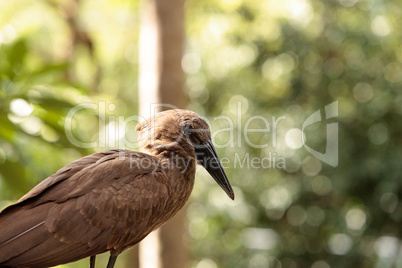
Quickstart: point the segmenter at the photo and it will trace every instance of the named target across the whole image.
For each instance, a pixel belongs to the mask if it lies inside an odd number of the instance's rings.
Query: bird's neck
[[[191,159],[191,158],[195,160],[195,152],[193,147],[189,144],[187,142],[175,140],[148,140],[143,149],[152,155],[157,157],[172,158],[173,155],[176,158]]]
[[[164,168],[165,173],[166,173],[169,180],[168,186],[169,188],[169,192],[176,198],[174,207],[181,208],[188,199],[193,189],[194,184],[196,167],[196,163],[193,158],[185,159],[181,157],[165,159],[168,168]]]
[[[196,169],[196,164],[194,148],[186,148],[186,145],[181,144],[176,141],[170,142],[162,142],[156,141],[145,146],[145,151],[158,158],[162,169],[165,173],[168,180],[167,186],[168,186],[171,198],[168,206],[172,209],[167,209],[170,213],[168,217],[172,217],[178,210],[182,208],[188,199],[193,189]]]
[[[155,140],[147,143],[145,147],[144,145],[144,150],[148,153],[158,158],[166,172],[174,172],[182,176],[190,178],[194,178],[195,174],[196,163],[195,156],[194,148],[187,143],[178,141]]]

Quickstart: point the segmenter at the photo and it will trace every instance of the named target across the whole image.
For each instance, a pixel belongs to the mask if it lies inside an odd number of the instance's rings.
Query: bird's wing
[[[139,241],[166,220],[166,207],[169,194],[166,185],[167,176],[159,169],[154,157],[144,154],[118,151],[114,154],[106,154],[102,157],[92,156],[97,161],[88,161],[87,165],[77,162],[72,166],[82,166],[73,173],[74,168],[64,171],[68,166],[52,175],[60,174],[41,186],[35,188],[14,206],[0,213],[0,265],[39,267],[45,267],[73,261],[92,255],[110,250],[118,252]]]
[[[83,170],[91,167],[92,165],[97,163],[100,159],[104,159],[109,156],[113,158],[116,153],[125,152],[124,150],[109,150],[104,152],[96,153],[92,154],[81,158],[67,165],[56,172],[41,182],[32,189],[26,194],[20,198],[17,202],[11,205],[12,206],[18,205],[24,201],[36,196],[37,196],[50,188],[56,184],[70,178],[72,174],[75,174]]]

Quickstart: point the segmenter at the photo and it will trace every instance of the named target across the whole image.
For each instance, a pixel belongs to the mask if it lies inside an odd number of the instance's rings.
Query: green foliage
[[[0,166],[2,199],[10,199],[22,194],[63,164],[63,152],[69,148],[76,152],[75,157],[81,153],[88,153],[88,151],[73,147],[65,136],[64,121],[65,113],[76,104],[58,96],[65,89],[61,89],[56,92],[48,84],[44,85],[39,83],[47,80],[47,77],[60,75],[66,68],[67,64],[60,64],[41,66],[33,71],[28,68],[28,53],[27,40],[22,38],[10,44],[3,44],[0,48],[0,56],[3,60],[0,69],[1,100],[0,113],[0,147],[1,157]],[[69,156],[65,159],[72,160]],[[47,162],[47,166],[42,165]]]
[[[136,57],[132,58],[132,45],[137,37],[122,39],[126,32],[113,33],[113,29],[99,33],[94,31],[93,36],[82,34],[82,23],[69,24],[64,15],[70,11],[75,2],[67,1],[57,3],[41,1],[33,4],[28,1],[22,0],[11,3],[1,2],[3,16],[0,20],[0,196],[3,201],[0,208],[17,199],[35,185],[64,165],[82,156],[106,148],[99,143],[94,148],[85,148],[71,141],[71,136],[79,142],[90,142],[97,139],[100,131],[110,121],[108,116],[112,113],[124,114],[130,106],[131,114],[136,109],[136,98],[131,96],[136,94],[135,77],[130,73],[135,71]],[[118,107],[114,111],[106,110],[101,119],[98,112],[91,108],[86,108],[85,103],[94,103],[99,110],[102,103],[111,103]],[[116,48],[111,48],[117,40],[119,44],[118,49],[127,48],[126,53],[116,55]],[[85,13],[98,4],[93,2],[77,10]],[[84,104],[83,109],[79,109],[70,122],[67,117],[69,112]],[[123,1],[113,7],[119,10],[133,4]],[[80,38],[73,39],[72,34],[81,31]],[[110,40],[104,34],[115,39]],[[96,43],[96,50],[91,43]],[[110,25],[118,22],[112,21]]]
[[[242,138],[241,142],[221,149],[218,154],[229,158],[228,176],[236,187],[234,204],[221,199],[215,199],[198,185],[191,210],[205,211],[207,225],[190,214],[190,235],[194,238],[193,251],[194,257],[209,267],[281,267],[335,267],[391,267],[400,261],[399,240],[401,235],[402,207],[400,200],[402,190],[400,161],[402,154],[400,138],[401,134],[402,99],[400,94],[402,71],[401,49],[398,41],[401,37],[396,21],[400,13],[400,1],[381,5],[368,1],[341,1],[193,1],[188,3],[188,44],[186,55],[196,63],[200,61],[196,69],[189,68],[187,82],[193,101],[191,108],[206,115],[211,119],[212,129],[227,128],[229,124],[213,118],[221,114],[230,117]],[[325,153],[326,137],[326,123],[339,122],[339,165],[334,168],[315,159],[302,147],[292,148],[289,129],[300,129],[309,115],[335,101],[339,102],[339,117],[331,121],[317,123],[306,129],[307,145]],[[269,133],[243,133],[247,120],[257,115],[265,117],[271,123],[270,117],[287,116],[277,125],[277,146],[273,145],[272,126]],[[271,152],[285,158],[286,169],[241,167],[234,156],[267,157]],[[230,133],[217,134],[215,139],[222,144],[230,140]],[[257,148],[244,141],[246,136],[255,144],[268,144],[267,148]],[[265,129],[264,123],[255,121],[252,128]],[[237,111],[239,101],[243,112],[241,122]]]

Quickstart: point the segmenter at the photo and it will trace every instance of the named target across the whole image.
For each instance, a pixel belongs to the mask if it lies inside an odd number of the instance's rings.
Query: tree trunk
[[[140,33],[139,56],[139,92],[140,116],[148,116],[155,112],[150,110],[150,104],[162,104],[155,110],[160,111],[175,107],[180,108],[184,108],[187,104],[187,97],[183,91],[184,85],[184,75],[181,66],[181,60],[183,51],[184,33],[184,28],[183,24],[184,16],[184,0],[178,0],[166,1],[160,0],[148,0],[144,3]]]
[[[146,117],[163,110],[174,108],[185,108],[188,100],[184,90],[184,75],[181,66],[184,38],[184,0],[167,1],[163,0],[146,0],[144,4],[140,30],[139,53],[139,93],[140,115]],[[140,244],[140,268],[184,268],[188,259],[188,254],[183,242],[183,236],[185,232],[185,213],[183,209],[171,221],[149,236]]]

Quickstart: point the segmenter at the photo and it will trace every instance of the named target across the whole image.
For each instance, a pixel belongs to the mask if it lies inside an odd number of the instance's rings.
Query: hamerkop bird
[[[48,267],[75,261],[90,256],[90,267],[94,267],[96,255],[110,250],[110,256],[107,268],[113,268],[118,255],[128,248],[136,244],[175,215],[183,206],[190,196],[193,187],[197,162],[205,168],[232,200],[234,194],[212,144],[210,130],[205,120],[195,113],[187,110],[169,110],[158,114],[142,123],[138,124],[136,128],[140,133],[140,141],[147,153],[143,153],[124,150],[111,150],[86,156],[67,165],[40,183],[15,203],[4,209],[0,214],[0,267]]]

